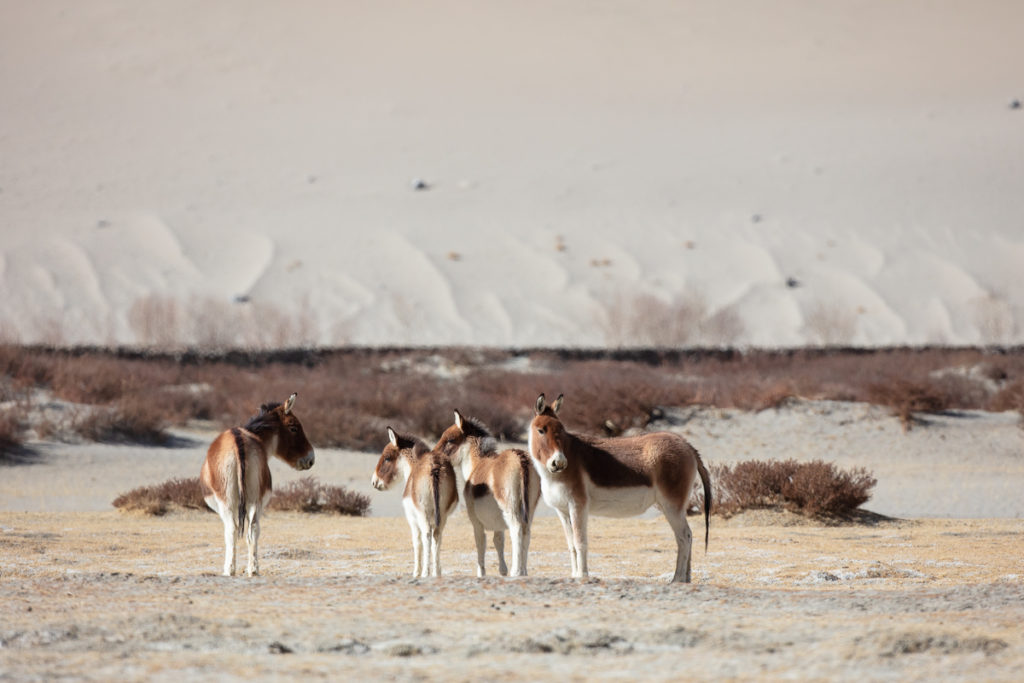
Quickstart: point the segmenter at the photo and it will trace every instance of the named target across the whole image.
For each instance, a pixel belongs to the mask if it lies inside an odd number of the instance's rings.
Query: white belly
[[[507,528],[501,509],[493,495],[486,495],[473,500],[473,513],[485,529],[490,531],[503,530]]]
[[[587,481],[587,487],[589,498],[589,509],[592,514],[609,517],[631,517],[641,515],[656,502],[655,488],[647,486],[606,488],[598,487]]]

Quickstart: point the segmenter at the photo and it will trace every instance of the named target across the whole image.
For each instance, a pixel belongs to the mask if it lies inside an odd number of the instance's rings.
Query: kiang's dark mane
[[[419,438],[409,435],[396,433],[397,447],[402,450],[409,449],[413,449],[414,455],[418,456],[430,450],[429,446]]]
[[[462,429],[463,433],[468,437],[485,438],[494,438],[489,429],[480,419],[473,417],[469,417],[463,416]]]
[[[463,433],[468,437],[480,439],[480,454],[484,456],[496,455],[498,449],[497,442],[487,426],[480,419],[473,417],[467,417],[463,416]]]
[[[260,406],[259,413],[250,418],[244,426],[245,429],[255,434],[259,434],[266,431],[277,427],[280,423],[280,417],[275,410],[283,404],[279,403],[266,403]]]

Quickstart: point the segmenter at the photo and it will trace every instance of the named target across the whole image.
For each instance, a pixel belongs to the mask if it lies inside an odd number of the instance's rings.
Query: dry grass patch
[[[368,496],[351,491],[343,487],[322,484],[313,477],[304,477],[285,486],[273,493],[267,508],[272,510],[311,513],[332,513],[354,516],[365,516],[369,513],[370,501]],[[135,511],[160,516],[174,509],[195,509],[211,511],[204,501],[199,477],[171,479],[160,484],[139,487],[116,497],[112,503],[115,508],[127,511]]]
[[[909,429],[920,413],[962,409],[1024,410],[1024,349],[805,349],[774,351],[633,349],[608,350],[386,349],[287,350],[271,352],[232,351],[214,355],[194,352],[155,356],[127,350],[53,349],[0,346],[0,381],[17,388],[47,390],[56,398],[83,405],[82,415],[103,415],[77,421],[72,427],[88,439],[160,441],[160,431],[196,419],[209,420],[222,429],[241,423],[267,401],[279,400],[296,390],[300,396],[299,414],[313,444],[376,452],[382,444],[386,425],[432,439],[451,423],[453,408],[483,420],[500,439],[522,441],[538,393],[565,394],[567,424],[586,432],[606,435],[646,427],[670,407],[698,405],[755,410],[781,407],[790,397],[867,402],[889,406]]]
[[[268,509],[274,510],[313,513],[333,513],[352,516],[365,516],[369,514],[370,506],[370,498],[366,495],[354,492],[339,486],[331,486],[320,483],[313,477],[303,477],[275,491],[268,505]]]
[[[112,503],[114,507],[122,510],[140,512],[151,515],[162,515],[174,508],[209,510],[202,495],[198,477],[193,478],[174,478],[159,484],[139,487],[116,497]]]
[[[820,460],[802,463],[793,460],[781,461],[754,461],[739,462],[734,465],[712,465],[710,469],[714,512],[728,516],[754,509],[779,508],[811,517],[849,517],[855,514],[860,506],[869,500],[877,480],[865,469],[857,467],[847,472]],[[703,507],[703,492],[698,494],[698,509]]]

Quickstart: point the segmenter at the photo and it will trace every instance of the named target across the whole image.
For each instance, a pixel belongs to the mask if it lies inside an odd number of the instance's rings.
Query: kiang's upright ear
[[[456,408],[454,411],[455,425],[461,430],[463,430],[463,417],[461,413]]]
[[[290,414],[294,404],[298,393],[292,393],[289,397],[285,402],[283,407],[283,411],[285,415]]]
[[[564,396],[560,393],[554,402],[551,407],[553,412],[557,415],[560,410],[563,400]]]
[[[396,447],[398,446],[398,437],[396,433],[392,427],[388,426],[387,429],[389,440],[392,445]]]
[[[544,412],[545,408],[545,397],[542,392],[538,397],[535,406],[535,411],[536,415],[540,415]]]

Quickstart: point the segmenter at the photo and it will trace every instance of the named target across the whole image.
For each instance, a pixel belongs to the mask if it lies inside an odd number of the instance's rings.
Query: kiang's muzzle
[[[315,454],[312,450],[309,452],[299,460],[299,470],[307,470],[311,468],[314,464],[315,460]]]
[[[551,473],[556,474],[561,472],[567,468],[568,462],[564,454],[559,450],[554,453],[547,463],[547,468]]]

